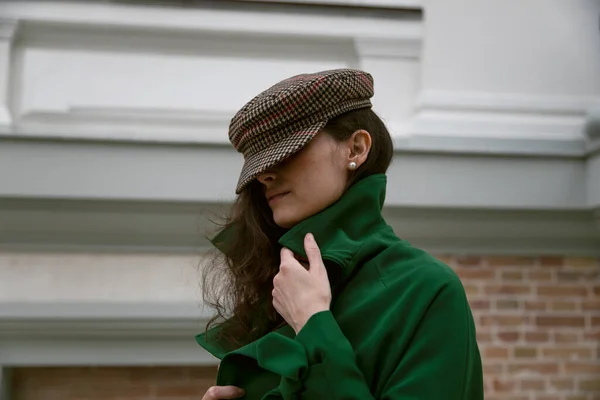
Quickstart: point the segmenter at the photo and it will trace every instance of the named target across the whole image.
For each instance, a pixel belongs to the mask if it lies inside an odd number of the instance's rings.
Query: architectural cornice
[[[1,303],[0,308],[0,359],[4,366],[56,365],[206,365],[215,363],[215,359],[195,343],[194,336],[203,331],[207,318],[196,304],[91,303],[45,303]]]
[[[14,251],[84,251],[161,252],[196,253],[211,246],[206,237],[211,235],[215,228],[210,221],[226,210],[227,203],[210,203],[88,200],[5,199],[0,201],[0,249]],[[513,210],[476,207],[410,207],[398,204],[385,206],[384,213],[387,221],[399,236],[417,246],[438,254],[451,253],[480,254],[565,254],[600,255],[600,231],[594,221],[596,216],[591,209],[569,210]],[[391,185],[402,186],[401,182],[391,181]]]
[[[208,32],[271,35],[290,35],[300,37],[333,37],[344,38],[365,37],[398,38],[421,37],[422,22],[418,20],[402,20],[328,13],[326,15],[311,13],[287,13],[274,11],[267,19],[262,11],[208,8],[198,9],[110,3],[44,1],[5,1],[0,4],[0,13],[5,18],[16,19],[33,24],[50,24],[56,26],[79,26],[83,29],[89,29],[93,27],[104,27],[110,29],[126,28],[158,32],[185,32],[202,34]]]

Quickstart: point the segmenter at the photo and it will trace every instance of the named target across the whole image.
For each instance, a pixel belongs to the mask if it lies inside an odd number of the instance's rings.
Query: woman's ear
[[[366,130],[361,129],[354,132],[348,140],[348,144],[350,147],[350,153],[348,162],[353,163],[355,169],[361,166],[366,160],[370,151],[372,145],[372,141],[371,136]]]

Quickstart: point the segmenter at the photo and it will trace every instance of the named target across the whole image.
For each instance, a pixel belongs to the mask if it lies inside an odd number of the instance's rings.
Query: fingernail
[[[313,241],[313,242],[315,241],[314,236],[310,233],[307,234],[307,238],[309,241]]]

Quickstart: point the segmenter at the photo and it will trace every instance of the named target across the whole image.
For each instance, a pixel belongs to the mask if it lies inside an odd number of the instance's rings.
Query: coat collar
[[[387,178],[385,174],[377,174],[365,178],[355,183],[337,202],[320,212],[299,223],[281,237],[278,243],[306,259],[306,253],[304,247],[304,236],[310,232],[314,235],[321,252],[324,261],[330,261],[341,267],[342,278],[346,278],[360,261],[357,257],[361,249],[368,242],[386,225],[381,213],[385,199]]]
[[[387,178],[385,174],[376,174],[356,182],[336,203],[301,222],[285,233],[279,240],[280,245],[288,248],[301,257],[306,258],[304,246],[304,236],[310,232],[314,235],[326,265],[330,262],[335,265],[335,271],[328,267],[328,271],[333,291],[341,287],[343,282],[367,259],[379,251],[381,246],[380,235],[393,234],[385,222],[381,213],[385,199]],[[223,358],[227,353],[216,341],[209,338],[218,331],[218,326],[208,332],[197,335],[195,341],[219,359]],[[231,232],[223,231],[212,242],[218,249]],[[248,355],[254,351],[256,341],[235,351]],[[289,337],[293,335],[293,330],[287,325],[275,332]]]

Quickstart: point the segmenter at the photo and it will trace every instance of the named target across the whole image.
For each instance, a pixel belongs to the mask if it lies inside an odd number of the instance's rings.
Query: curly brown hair
[[[213,242],[216,248],[209,256],[208,261],[202,271],[202,283],[204,304],[215,310],[216,314],[208,322],[206,330],[218,327],[216,338],[220,344],[227,348],[233,349],[247,344],[284,325],[285,321],[275,310],[272,304],[273,279],[279,269],[279,256],[281,247],[278,242],[285,230],[276,225],[260,184],[256,179],[238,195],[228,215],[223,220]],[[355,131],[363,129],[370,133],[372,140],[372,146],[366,161],[354,172],[347,184],[346,189],[365,177],[386,172],[393,158],[393,144],[392,139],[383,121],[369,108],[347,112],[330,120],[322,131],[340,142],[350,138]]]

